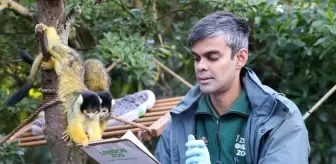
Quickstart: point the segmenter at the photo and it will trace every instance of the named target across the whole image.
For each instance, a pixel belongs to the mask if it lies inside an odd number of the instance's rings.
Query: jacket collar
[[[251,107],[251,112],[252,114],[261,115],[268,115],[271,111],[276,102],[274,97],[278,94],[278,93],[269,87],[263,85],[255,73],[250,69],[246,67],[245,66],[242,70],[242,81],[248,97],[250,101]],[[195,102],[199,99],[202,94],[200,90],[199,84],[196,84],[183,98],[181,102],[171,111],[172,114],[176,114],[178,115],[190,109],[190,107],[194,105]],[[264,110],[258,110],[262,105]]]

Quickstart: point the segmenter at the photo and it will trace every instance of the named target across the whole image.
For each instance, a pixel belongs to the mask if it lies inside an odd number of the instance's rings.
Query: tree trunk
[[[64,131],[66,127],[66,119],[62,112],[59,104],[51,107],[45,110],[45,118],[46,122],[45,127],[45,136],[52,155],[52,163],[59,164],[81,164],[86,163],[87,156],[75,146],[69,147],[66,142],[61,141],[61,136]],[[38,10],[37,15],[37,22],[52,26],[56,28],[64,43],[67,44],[68,41],[69,25],[64,21],[67,17],[64,11],[65,5],[65,0],[38,0],[38,4],[37,6]],[[58,83],[57,78],[55,71],[41,71],[42,82],[41,83],[41,87],[45,89],[50,89],[57,90]],[[44,94],[44,102],[47,102],[51,100],[56,98],[56,94]]]

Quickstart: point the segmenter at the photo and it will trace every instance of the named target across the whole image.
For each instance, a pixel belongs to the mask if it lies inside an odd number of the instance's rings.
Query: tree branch
[[[36,30],[36,34],[40,42],[40,45],[43,57],[43,61],[48,61],[50,58],[50,54],[48,52],[48,44],[46,36],[43,30],[44,29],[38,28]]]
[[[96,0],[95,4],[98,4],[112,1],[114,3],[123,9],[123,11],[127,12],[132,18],[136,18],[135,17],[133,14],[133,13],[130,12],[125,6],[122,1],[123,0],[119,0],[120,4],[114,0]]]
[[[185,9],[176,9],[178,10],[174,10],[164,14],[155,20],[157,20],[158,21],[164,18],[165,17],[175,13],[179,12],[183,11],[181,12],[185,12],[191,15],[197,16],[201,16],[200,15],[193,13]]]
[[[66,41],[65,45],[66,44],[68,44],[68,40],[70,32],[70,28],[71,24],[76,20],[74,19],[80,15],[82,11],[80,7],[80,6],[77,5],[73,7],[70,11],[67,16],[64,17],[64,19],[63,23],[65,26],[65,31],[63,33],[65,34],[60,37],[65,37],[61,39],[64,41]]]
[[[22,15],[31,21],[32,21],[33,14],[31,12],[30,13],[28,9],[14,1],[10,0],[0,0],[0,11],[6,8],[8,8],[12,9],[16,12]]]

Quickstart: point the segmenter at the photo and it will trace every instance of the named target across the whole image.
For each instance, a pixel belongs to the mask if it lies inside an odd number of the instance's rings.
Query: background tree
[[[203,0],[199,1],[191,0],[178,1],[148,0],[133,0],[129,1],[113,0],[95,5],[93,1],[68,0],[66,4],[62,1],[64,13],[68,13],[76,5],[80,6],[82,13],[71,26],[69,36],[69,45],[77,49],[87,58],[98,58],[105,62],[107,66],[116,62],[116,67],[109,73],[112,78],[111,90],[117,98],[144,89],[152,89],[158,99],[185,94],[190,89],[158,67],[152,59],[156,58],[172,69],[193,84],[196,82],[193,71],[193,62],[190,56],[190,50],[186,45],[187,33],[190,28],[197,20],[211,12],[223,10],[230,11],[247,19],[251,26],[249,67],[255,70],[263,83],[283,93],[298,105],[303,114],[314,105],[336,82],[335,74],[336,58],[334,54],[336,49],[335,34],[336,34],[335,13],[336,2],[329,0],[280,1],[272,0],[243,0],[213,1]],[[40,46],[34,34],[34,24],[29,21],[38,18],[30,15],[22,17],[22,13],[14,9],[3,8],[0,12],[0,74],[0,108],[2,113],[0,117],[0,131],[6,134],[17,125],[42,102],[41,94],[36,90],[41,84],[37,79],[36,88],[31,90],[29,97],[23,100],[15,108],[1,108],[4,100],[19,87],[23,85],[29,71],[29,66],[21,61],[18,50],[23,47],[31,54],[36,55]],[[312,151],[310,158],[310,163],[315,164],[320,163],[325,164],[336,163],[336,143],[335,114],[335,93],[325,102],[306,120]],[[2,148],[6,152],[0,155],[0,160],[22,160],[28,163],[50,163],[52,150],[47,146],[23,149],[19,149],[13,144]],[[18,3],[24,6],[32,13],[38,12],[43,8],[39,1],[19,0]],[[145,145],[154,150],[156,141]]]

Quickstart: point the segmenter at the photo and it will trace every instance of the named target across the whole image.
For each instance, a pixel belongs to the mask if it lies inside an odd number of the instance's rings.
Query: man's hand
[[[189,135],[188,138],[188,142],[184,145],[187,147],[186,156],[186,164],[192,164],[196,163],[205,164],[211,164],[209,152],[203,140],[195,140],[195,138],[193,135]]]

